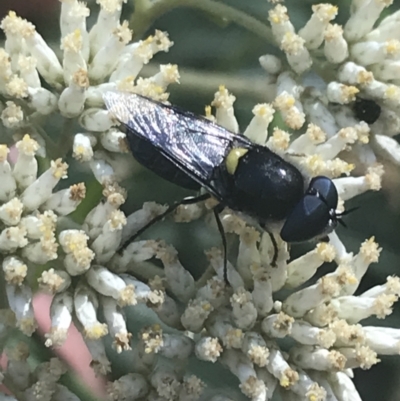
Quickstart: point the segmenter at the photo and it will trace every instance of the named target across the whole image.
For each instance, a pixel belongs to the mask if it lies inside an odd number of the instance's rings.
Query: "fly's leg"
[[[224,228],[220,219],[219,213],[221,213],[221,212],[224,208],[225,207],[220,204],[213,209],[213,210],[219,232],[221,236],[223,247],[223,257],[224,267],[223,274],[224,280],[227,285],[229,285],[227,274],[227,243]]]
[[[267,233],[269,234],[274,250],[274,254],[272,259],[271,264],[272,267],[276,267],[277,263],[277,260],[279,252],[277,243],[275,238],[273,234],[269,232]]]
[[[207,193],[197,196],[186,197],[180,201],[173,204],[173,205],[169,206],[167,210],[161,214],[155,217],[149,222],[130,237],[120,246],[117,252],[122,253],[127,247],[131,243],[151,226],[160,221],[173,212],[181,205],[185,205],[194,204],[208,199],[212,196]]]

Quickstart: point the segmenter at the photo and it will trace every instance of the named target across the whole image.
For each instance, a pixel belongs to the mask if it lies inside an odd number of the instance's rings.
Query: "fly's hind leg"
[[[223,274],[224,280],[227,285],[229,285],[227,273],[227,244],[225,232],[219,215],[222,211],[224,209],[224,205],[218,204],[217,206],[213,208],[213,212],[215,217],[219,233],[220,233],[222,241],[223,247]]]
[[[197,196],[186,197],[180,201],[173,204],[173,205],[169,206],[167,210],[159,215],[155,217],[131,236],[122,244],[118,250],[118,253],[122,253],[127,247],[131,243],[144,232],[149,228],[156,223],[160,221],[173,212],[181,205],[185,205],[194,204],[208,199],[212,196],[207,193]]]

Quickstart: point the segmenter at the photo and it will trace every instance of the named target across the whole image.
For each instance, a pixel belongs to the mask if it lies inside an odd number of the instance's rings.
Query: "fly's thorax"
[[[260,221],[279,221],[285,219],[304,194],[304,178],[298,169],[265,147],[255,145],[250,148],[232,148],[227,153],[224,164],[221,168],[226,178],[228,189],[227,204],[234,210],[243,212],[252,216]]]

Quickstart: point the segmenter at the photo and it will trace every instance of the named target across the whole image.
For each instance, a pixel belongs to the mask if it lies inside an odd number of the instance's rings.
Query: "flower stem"
[[[193,94],[194,92],[200,96],[212,96],[221,84],[225,85],[233,93],[238,97],[248,97],[260,102],[271,101],[268,97],[268,83],[265,77],[261,75],[239,76],[222,72],[197,70],[191,68],[179,67],[180,77],[180,85],[175,85],[171,93],[184,94]],[[150,62],[142,69],[141,76],[146,77],[154,76],[159,70],[159,66]]]
[[[144,34],[150,27],[155,20],[169,11],[179,7],[188,7],[198,9],[207,13],[212,16],[229,22],[233,22],[267,41],[269,43],[274,44],[274,39],[270,28],[257,19],[239,10],[225,4],[211,0],[159,0],[155,2],[147,0],[137,0],[135,3],[135,12],[131,15],[130,24],[134,29],[135,33],[140,36]]]
[[[3,271],[0,275],[0,309],[5,309],[9,308],[8,300],[6,294],[6,290],[5,288],[6,284],[4,276],[4,275]]]
[[[61,134],[56,145],[59,152],[58,157],[64,158],[69,150],[72,146],[73,130],[72,131],[73,124],[73,120],[71,119],[66,119],[68,118],[64,119]]]

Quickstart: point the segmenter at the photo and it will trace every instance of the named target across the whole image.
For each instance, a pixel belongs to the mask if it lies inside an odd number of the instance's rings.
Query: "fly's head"
[[[342,216],[349,213],[349,211],[342,213],[337,213],[338,197],[337,190],[332,180],[324,176],[317,176],[312,179],[304,195],[288,216],[284,224],[280,233],[282,239],[288,243],[304,242],[325,237],[326,235],[330,233],[336,228],[338,223],[344,224],[341,219]]]

